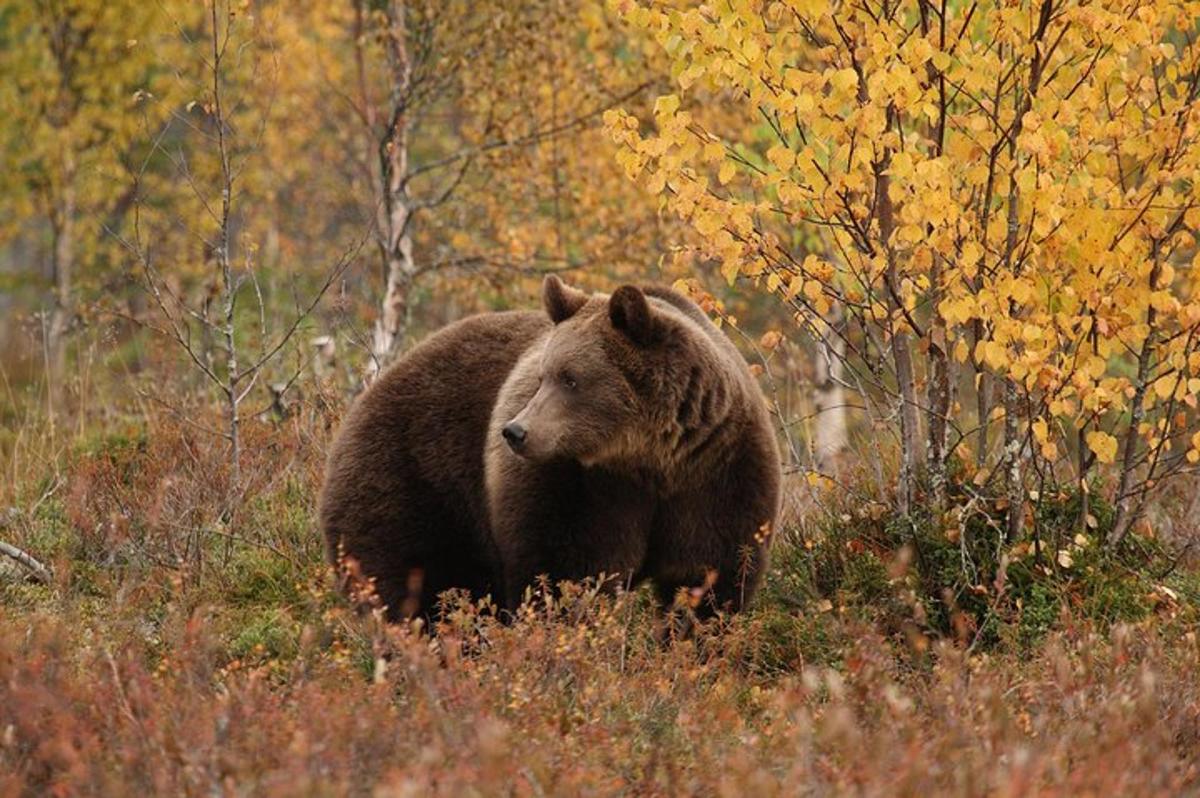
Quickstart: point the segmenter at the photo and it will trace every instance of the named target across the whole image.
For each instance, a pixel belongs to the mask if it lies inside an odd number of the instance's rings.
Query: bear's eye
[[[563,372],[560,376],[560,381],[563,385],[563,386],[569,390],[575,390],[577,387],[577,382],[574,376],[569,372]]]

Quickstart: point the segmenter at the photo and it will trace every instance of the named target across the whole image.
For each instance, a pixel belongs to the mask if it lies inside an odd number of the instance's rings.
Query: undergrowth
[[[435,636],[354,612],[334,591],[311,517],[333,413],[304,405],[288,420],[248,424],[244,487],[229,493],[221,448],[168,413],[79,438],[52,464],[30,464],[25,482],[8,487],[5,536],[52,566],[54,582],[39,585],[0,571],[0,794],[506,794],[533,795],[862,793],[866,794],[1084,792],[1167,794],[1199,789],[1200,688],[1195,679],[1199,582],[1193,569],[1153,537],[1135,536],[1115,555],[1100,546],[1113,514],[1093,492],[1085,515],[1076,492],[1049,490],[1031,507],[1031,536],[1007,542],[999,533],[1002,508],[955,495],[947,512],[898,520],[884,501],[818,485],[812,506],[778,535],[766,581],[748,612],[714,621],[689,639],[662,646],[649,591],[613,595],[592,585],[565,585],[540,593],[511,624],[451,593]]]
[[[819,507],[802,527],[787,530],[773,550],[773,564],[755,609],[776,634],[770,659],[777,668],[807,657],[825,661],[842,655],[838,640],[820,615],[869,622],[894,639],[925,650],[932,640],[950,640],[970,652],[996,650],[1025,655],[1065,621],[1080,620],[1105,633],[1117,623],[1139,623],[1155,618],[1191,625],[1198,622],[1200,578],[1194,569],[1179,566],[1183,552],[1170,552],[1156,539],[1131,534],[1115,552],[1102,545],[1115,513],[1093,490],[1084,511],[1079,490],[1057,489],[1045,492],[1032,507],[1032,531],[1019,541],[1005,539],[1003,505],[969,500],[961,491],[952,496],[948,509],[937,515],[926,510],[909,518],[898,517],[884,504],[838,489],[828,489],[820,498]]]

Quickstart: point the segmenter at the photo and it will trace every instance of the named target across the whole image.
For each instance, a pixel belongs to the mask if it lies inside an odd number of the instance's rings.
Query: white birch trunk
[[[66,364],[66,336],[73,314],[73,285],[76,201],[74,183],[74,160],[72,150],[68,146],[63,153],[63,186],[51,212],[52,246],[51,260],[54,286],[54,303],[46,333],[48,358],[47,369],[48,398],[52,418],[62,413]]]
[[[410,296],[416,273],[411,227],[414,206],[407,190],[409,163],[409,99],[412,77],[412,67],[408,51],[405,2],[394,0],[389,6],[388,57],[391,82],[389,94],[390,113],[388,127],[379,146],[380,181],[381,196],[378,205],[377,234],[386,274],[386,283],[379,316],[373,328],[370,359],[364,378],[367,384],[389,363],[403,343],[409,320]]]
[[[845,343],[835,329],[840,319],[830,319],[824,336],[818,337],[817,344],[814,393],[813,453],[818,468],[827,472],[835,467],[839,456],[848,446],[848,429],[844,382],[844,360],[846,352]]]

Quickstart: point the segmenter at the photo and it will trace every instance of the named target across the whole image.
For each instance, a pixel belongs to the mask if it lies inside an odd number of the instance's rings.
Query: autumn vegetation
[[[0,795],[403,795],[1186,794],[1200,789],[1200,528],[1200,283],[1200,3],[1185,0],[1039,1],[603,0],[160,0],[0,0]],[[388,362],[438,326],[477,311],[532,306],[544,274],[598,291],[636,280],[672,284],[691,295],[745,353],[778,425],[788,486],[768,577],[750,609],[663,645],[648,591],[611,594],[592,582],[536,592],[514,620],[448,593],[437,629],[388,625],[338,595],[312,518],[326,450],[345,408]]]

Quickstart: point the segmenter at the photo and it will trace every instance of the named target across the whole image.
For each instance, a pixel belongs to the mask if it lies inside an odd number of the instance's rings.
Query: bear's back
[[[405,519],[411,527],[414,514],[439,518],[438,529],[424,532],[442,537],[447,544],[478,547],[488,540],[483,492],[483,449],[493,405],[501,385],[522,353],[551,326],[544,313],[516,311],[483,314],[463,319],[433,334],[388,367],[351,407],[331,447],[320,505],[321,522],[332,556],[339,541],[353,554],[360,540],[373,542],[390,529],[388,536],[408,536],[397,519]]]

